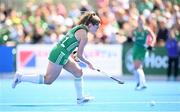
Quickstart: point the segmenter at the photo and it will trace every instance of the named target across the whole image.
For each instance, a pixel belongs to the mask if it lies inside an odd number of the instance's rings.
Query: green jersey
[[[147,37],[149,33],[148,30],[144,29],[143,31],[138,31],[136,28],[135,31],[134,30],[133,35],[135,39],[135,45],[138,45],[143,47],[146,43],[146,38],[147,40],[146,36]]]
[[[87,27],[83,25],[79,25],[74,27],[63,37],[63,38],[52,50],[49,56],[49,60],[54,63],[61,65],[63,65],[67,63],[69,55],[73,52],[76,47],[78,47],[79,43],[80,42],[76,39],[75,34],[75,32],[80,29],[86,29],[84,30],[88,31]]]
[[[79,45],[79,41],[77,40],[75,36],[75,32],[80,29],[85,29],[87,32],[87,28],[83,25],[79,25],[71,29],[59,43],[59,45],[63,47],[65,49],[70,53],[72,53],[73,50]]]
[[[143,46],[146,44],[146,40],[149,33],[148,30],[144,29],[143,31],[138,31],[136,28],[133,33],[134,39],[135,37],[135,42],[133,48],[133,60],[144,60],[146,52],[146,48]]]

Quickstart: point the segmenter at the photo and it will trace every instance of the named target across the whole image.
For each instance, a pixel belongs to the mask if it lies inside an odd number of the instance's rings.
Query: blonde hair
[[[85,12],[81,17],[78,23],[78,25],[83,24],[87,26],[87,24],[88,26],[91,22],[93,25],[98,24],[100,23],[100,19],[95,12]]]

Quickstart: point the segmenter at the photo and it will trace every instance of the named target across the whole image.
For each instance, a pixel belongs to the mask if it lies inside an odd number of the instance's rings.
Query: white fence
[[[122,46],[120,45],[87,45],[85,49],[84,55],[92,62],[94,66],[104,71],[113,75],[121,75],[122,73]],[[25,73],[31,74],[34,73],[40,73],[44,74],[46,72],[46,68],[48,63],[48,56],[53,46],[54,45],[46,45],[41,44],[37,45],[18,45],[17,48],[17,58],[16,60],[17,64],[16,66],[18,71]],[[93,76],[97,75],[97,72],[90,69],[84,63],[80,62],[79,65],[83,68],[83,72],[87,75]],[[62,73],[63,74],[69,73],[67,72],[63,70]]]

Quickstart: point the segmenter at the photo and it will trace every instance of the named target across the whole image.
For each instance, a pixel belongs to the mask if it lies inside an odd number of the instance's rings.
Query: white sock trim
[[[44,76],[42,75],[22,75],[20,80],[23,82],[29,82],[39,84],[43,84],[44,82]]]
[[[75,78],[74,80],[75,90],[76,88],[77,99],[79,99],[83,97],[84,95],[84,90],[83,77],[79,77],[81,78]]]
[[[139,75],[140,85],[146,85],[146,81],[144,72],[142,68],[138,68],[140,69],[137,69],[137,71]]]

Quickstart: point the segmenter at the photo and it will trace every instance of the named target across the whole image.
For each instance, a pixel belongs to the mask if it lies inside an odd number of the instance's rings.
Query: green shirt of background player
[[[147,52],[147,49],[153,47],[155,43],[156,39],[155,34],[146,26],[145,25],[145,18],[143,16],[139,16],[138,21],[138,25],[133,32],[132,35],[134,38],[134,44],[132,50],[133,59],[134,67],[133,73],[135,76],[137,83],[136,90],[140,90],[146,88],[146,82],[144,72],[142,68],[143,63],[145,56]],[[151,36],[151,43],[147,43],[147,40],[150,39]]]
[[[80,19],[80,20],[77,26],[73,27],[55,47],[54,47],[50,53],[49,57],[49,61],[46,73],[47,74],[43,75],[37,74],[28,76],[20,73],[16,72],[12,85],[14,89],[18,83],[23,82],[29,82],[41,84],[51,84],[56,80],[60,73],[63,68],[74,75],[75,77],[75,86],[77,94],[77,102],[78,104],[87,102],[93,98],[91,97],[85,97],[83,91],[83,77],[82,79],[83,74],[82,70],[77,63],[70,56],[70,55],[77,47],[77,55],[78,59],[87,64],[89,68],[94,70],[94,68],[92,64],[83,56],[84,48],[88,41],[87,33],[89,32],[95,34],[99,27],[100,19],[94,12],[85,12]]]

